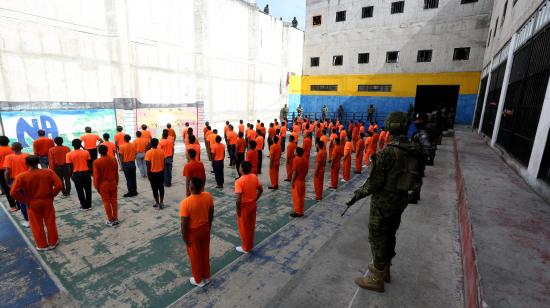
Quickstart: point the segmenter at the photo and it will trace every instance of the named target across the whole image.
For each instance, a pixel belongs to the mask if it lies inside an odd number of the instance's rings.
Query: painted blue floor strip
[[[51,296],[60,292],[60,290],[39,263],[4,211],[0,209],[0,307],[21,307],[36,306],[43,299]]]

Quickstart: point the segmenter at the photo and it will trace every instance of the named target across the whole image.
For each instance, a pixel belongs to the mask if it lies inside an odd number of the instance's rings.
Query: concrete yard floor
[[[381,294],[360,289],[354,284],[353,279],[364,274],[371,259],[367,227],[370,198],[355,204],[344,218],[340,216],[354,189],[361,185],[366,178],[364,174],[354,180],[347,186],[337,191],[306,213],[306,218],[291,222],[276,234],[258,245],[251,254],[241,257],[215,276],[207,288],[193,290],[172,306],[177,307],[408,307],[463,307],[462,270],[459,251],[454,166],[450,139],[445,139],[444,145],[440,147],[436,161],[436,166],[428,168],[421,200],[418,205],[410,205],[404,213],[397,241],[397,256],[394,260],[392,283],[386,285],[386,293]]]
[[[489,307],[550,307],[550,206],[528,186],[522,178],[507,165],[496,152],[489,147],[481,137],[475,134],[468,128],[457,128],[456,135],[459,156],[465,183],[465,193],[468,201],[473,233],[473,242],[477,253],[476,260],[478,266],[483,299]]]
[[[190,266],[179,231],[179,203],[184,197],[184,181],[182,175],[183,164],[183,153],[177,153],[174,160],[173,187],[166,188],[165,209],[160,211],[154,209],[151,189],[147,179],[138,178],[139,196],[132,198],[121,198],[126,191],[124,176],[120,172],[119,195],[119,217],[121,224],[115,228],[105,226],[105,214],[99,195],[93,190],[93,210],[88,212],[80,212],[74,185],[70,198],[56,198],[55,203],[60,242],[56,250],[39,254],[74,300],[81,306],[152,307],[162,307],[170,304],[192,289],[188,279],[190,275]],[[217,190],[209,162],[205,161],[207,172],[207,190],[213,194],[215,201],[215,215],[211,243],[211,260],[212,272],[216,273],[241,255],[233,248],[240,245],[235,214],[234,181],[236,170],[228,167],[229,162],[226,158],[224,190]],[[265,192],[258,204],[258,209],[255,242],[260,242],[287,224],[292,219],[287,215],[293,211],[289,183],[282,181],[287,175],[283,164],[280,169],[280,189],[276,191],[268,190],[269,183],[268,168],[269,158],[264,156],[261,179]],[[315,205],[312,181],[312,172],[309,172],[306,199],[306,210]],[[30,230],[21,227],[21,214],[11,214],[32,242]],[[329,182],[329,173],[326,172],[325,187]],[[207,158],[203,148],[201,158]],[[312,167],[315,159],[311,159]]]

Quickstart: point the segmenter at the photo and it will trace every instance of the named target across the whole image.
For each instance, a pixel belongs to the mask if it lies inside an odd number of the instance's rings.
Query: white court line
[[[347,307],[347,308],[351,308],[356,297],[357,296],[360,289],[360,287],[357,287],[355,292],[352,298]],[[366,277],[368,273],[368,268],[367,270],[363,276],[364,277]]]

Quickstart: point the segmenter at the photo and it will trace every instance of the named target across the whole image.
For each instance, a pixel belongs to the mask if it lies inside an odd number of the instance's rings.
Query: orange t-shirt
[[[126,141],[124,139],[125,133],[123,132],[119,132],[115,134],[114,138],[115,144],[116,144],[120,147],[122,145],[126,143]]]
[[[274,163],[276,166],[280,164],[281,155],[282,151],[280,145],[278,144],[273,144],[270,149],[270,154],[269,154],[271,159]]]
[[[222,160],[224,160],[225,156],[225,149],[224,145],[220,143],[217,143],[210,146],[212,154],[214,154],[214,156],[213,160],[217,161]]]
[[[320,138],[320,142],[321,140],[324,144],[324,149],[326,149],[328,144],[328,139],[326,135],[322,135]]]
[[[216,137],[219,135],[212,133],[208,135],[207,139],[210,145],[211,148],[216,142]]]
[[[56,165],[65,165],[66,163],[66,155],[70,152],[70,148],[66,146],[56,146],[52,148],[51,147],[48,153],[49,163],[50,168],[53,170]]]
[[[276,131],[274,127],[270,127],[268,130],[268,138],[272,139],[275,135]]]
[[[168,135],[173,138],[172,139],[174,142],[176,138],[176,134],[174,129],[172,128],[168,128]],[[184,133],[186,134],[186,129]]]
[[[235,193],[241,194],[241,203],[246,203],[255,202],[258,188],[260,188],[261,184],[256,174],[243,174],[239,179],[235,181]]]
[[[295,180],[301,181],[305,181],[308,171],[309,168],[307,158],[303,157],[296,156],[293,161],[293,170],[296,172],[296,176]]]
[[[286,156],[287,164],[292,162],[295,156],[295,151],[297,147],[297,144],[294,142],[289,142],[288,146],[287,147]]]
[[[96,189],[99,189],[102,182],[107,181],[111,182],[115,181],[117,184],[119,179],[118,170],[118,164],[115,158],[108,155],[102,157],[98,159],[93,162],[93,184]]]
[[[321,149],[318,153],[316,159],[316,164],[319,164],[319,167],[322,169],[320,170],[325,170],[327,157],[327,152],[325,149]]]
[[[351,155],[352,150],[353,146],[351,141],[347,141],[345,144],[344,149],[344,155],[350,154]]]
[[[280,136],[285,137],[286,137],[287,130],[286,126],[282,126],[280,130]]]
[[[0,170],[4,170],[5,169],[4,165],[5,157],[9,155],[14,153],[10,146],[0,146]]]
[[[40,137],[34,141],[33,144],[34,155],[44,157],[44,156],[48,156],[48,152],[50,148],[54,147],[54,143],[53,140],[46,137]]]
[[[257,150],[249,150],[246,154],[245,162],[246,161],[247,161],[251,163],[252,167],[251,173],[253,174],[257,174],[258,166],[258,155]]]
[[[236,132],[232,131],[228,131],[227,136],[230,145],[236,145],[237,143],[238,136]]]
[[[98,148],[97,147],[97,141],[100,141],[101,139],[98,135],[91,133],[86,133],[80,137],[80,140],[84,142],[83,143],[84,149],[89,150]]]
[[[342,152],[341,151],[341,146],[339,145],[335,145],[333,150],[331,154],[331,159],[332,161],[336,161],[338,164],[340,161]]]
[[[134,140],[133,143],[135,146],[136,153],[145,153],[147,148],[148,143],[149,145],[149,141],[147,138],[139,137]]]
[[[126,143],[119,146],[119,154],[123,155],[123,162],[128,162],[135,161],[136,157],[136,147],[134,144],[130,143]]]
[[[264,146],[264,138],[261,136],[257,136],[255,140],[256,142],[256,149],[260,151],[262,151]]]
[[[303,143],[304,157],[309,157],[311,151],[312,145],[312,139],[310,138],[304,138]]]
[[[249,141],[250,140],[254,140],[256,137],[256,132],[253,130],[249,130],[246,135]]]
[[[147,140],[149,142],[151,141],[152,137],[151,132],[147,130],[142,130],[141,133],[142,133],[141,138],[143,138]]]
[[[239,132],[243,132],[244,133],[245,128],[244,124],[240,124],[239,127]]]
[[[200,145],[195,143],[196,144],[190,144],[186,146],[187,151],[191,149],[195,150],[196,154],[195,159],[196,161],[200,161]]]
[[[23,201],[26,205],[31,207],[37,203],[34,202],[41,202],[44,200],[52,201],[62,188],[62,184],[60,179],[53,171],[46,169],[36,169],[23,172],[17,177],[12,187],[10,194],[20,201]]]
[[[10,172],[10,178],[13,179],[18,175],[28,170],[25,159],[30,155],[26,153],[22,153],[18,155],[14,154],[7,155],[4,160],[4,168],[12,170]]]
[[[103,145],[107,146],[108,150],[107,155],[115,158],[116,148],[115,144],[109,141],[106,141],[102,143],[99,145]]]
[[[89,170],[88,166],[88,162],[91,158],[89,152],[81,149],[78,149],[66,154],[66,163],[68,164],[72,164],[73,166],[73,172],[78,172],[87,171]]]
[[[145,161],[149,161],[151,165],[150,170],[152,172],[160,172],[164,170],[164,166],[165,156],[163,151],[157,148],[153,148],[146,152],[145,159],[144,157]]]
[[[202,192],[199,194],[193,194],[181,201],[180,206],[179,217],[187,217],[189,220],[189,229],[195,229],[209,223],[209,214],[210,210],[214,208],[213,198],[210,193],[206,192]]]
[[[170,136],[169,135],[167,139],[162,139],[160,140],[158,148],[164,152],[164,156],[166,157],[170,157],[174,155],[174,141],[172,137]]]
[[[243,138],[237,138],[236,147],[237,154],[238,153],[244,153],[245,151],[246,142],[245,141]]]
[[[206,180],[205,168],[203,163],[199,161],[194,160],[189,162],[184,166],[183,172],[183,176],[188,178],[190,179],[194,177],[198,177],[204,181]]]

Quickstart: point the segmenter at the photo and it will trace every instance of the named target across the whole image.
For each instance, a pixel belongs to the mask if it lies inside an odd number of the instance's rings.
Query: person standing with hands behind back
[[[163,209],[164,189],[164,174],[165,156],[163,151],[157,148],[160,141],[156,138],[151,139],[151,149],[146,152],[145,159],[147,167],[147,174],[152,190],[155,201],[155,205],[152,207],[159,209]]]
[[[262,186],[257,176],[251,172],[252,166],[250,162],[243,162],[241,166],[241,177],[235,182],[236,204],[237,219],[239,234],[242,242],[241,246],[236,247],[237,252],[246,253],[253,249],[256,218],[257,201],[261,196],[263,192]]]
[[[191,265],[192,277],[189,279],[191,284],[202,287],[209,283],[210,273],[209,251],[211,230],[214,214],[214,206],[213,199],[210,193],[203,191],[204,185],[204,181],[199,178],[195,177],[191,179],[190,191],[192,192],[190,196],[181,201],[179,214],[180,218],[180,224],[181,236],[186,245],[187,251]]]

